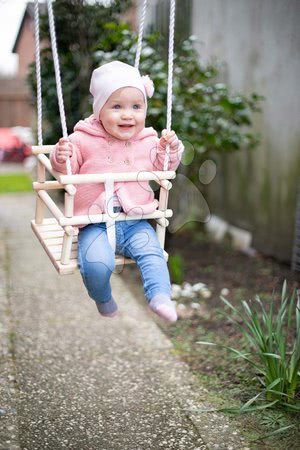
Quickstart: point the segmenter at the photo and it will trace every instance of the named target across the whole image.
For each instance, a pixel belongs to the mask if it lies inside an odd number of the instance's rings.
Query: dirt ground
[[[193,299],[183,298],[176,299],[179,319],[176,323],[171,325],[163,323],[158,319],[159,324],[174,343],[174,352],[188,364],[199,379],[211,393],[223,397],[219,406],[239,406],[257,393],[259,388],[253,371],[247,364],[240,360],[233,359],[231,354],[222,349],[200,345],[197,341],[207,341],[221,343],[240,349],[244,346],[243,336],[239,331],[224,315],[224,306],[220,298],[222,290],[227,289],[226,298],[234,305],[238,307],[242,300],[249,300],[254,298],[257,293],[266,304],[270,301],[273,292],[276,292],[275,297],[279,299],[283,281],[287,281],[289,291],[300,288],[300,273],[292,272],[289,266],[258,253],[253,257],[233,249],[229,242],[216,243],[209,239],[205,233],[200,232],[183,232],[167,238],[166,249],[171,256],[180,256],[183,263],[183,279],[185,283],[204,283],[210,292],[210,297],[204,298],[200,295]],[[245,429],[245,433],[254,433],[255,437],[298,422],[300,414],[287,414],[280,411],[269,410],[255,416],[251,415],[239,419]],[[295,429],[276,436],[276,441],[271,438],[257,442],[252,447],[259,449],[289,449],[300,448],[300,429]],[[138,270],[135,266],[127,266],[122,274],[131,284],[133,289],[143,296]]]

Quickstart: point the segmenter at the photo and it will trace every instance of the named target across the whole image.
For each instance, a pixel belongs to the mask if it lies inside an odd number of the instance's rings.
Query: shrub
[[[201,164],[213,152],[221,153],[235,151],[245,148],[255,148],[259,138],[248,130],[252,126],[251,117],[252,113],[258,111],[262,97],[254,93],[248,96],[240,94],[230,94],[227,85],[216,81],[219,74],[215,66],[202,64],[198,54],[194,46],[196,38],[191,36],[176,51],[174,64],[172,127],[184,142],[186,149],[186,160],[192,160],[194,164],[188,164],[187,174],[192,181],[197,182],[198,178],[198,171]],[[165,55],[164,44],[158,34],[154,33],[144,36],[140,64],[141,74],[149,74],[155,84],[155,92],[153,97],[149,102],[147,122],[157,130],[162,130],[166,125],[167,71],[167,59]],[[127,26],[110,23],[104,27],[110,32],[99,43],[95,56],[98,65],[116,59],[134,65],[137,38],[135,33],[129,30]]]

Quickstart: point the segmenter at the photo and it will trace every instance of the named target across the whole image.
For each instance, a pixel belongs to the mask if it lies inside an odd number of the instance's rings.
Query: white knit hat
[[[141,76],[139,70],[129,65],[119,61],[114,61],[103,65],[93,71],[90,84],[90,92],[93,96],[93,111],[94,115],[98,120],[101,109],[113,92],[123,87],[134,87],[140,90],[144,96],[146,105],[147,107],[147,96],[152,97],[154,90],[153,81],[147,76]]]

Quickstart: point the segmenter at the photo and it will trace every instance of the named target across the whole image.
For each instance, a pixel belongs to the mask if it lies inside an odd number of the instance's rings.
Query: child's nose
[[[123,110],[122,117],[126,118],[130,117],[128,118],[132,117],[132,111],[129,107],[127,110],[127,108]]]

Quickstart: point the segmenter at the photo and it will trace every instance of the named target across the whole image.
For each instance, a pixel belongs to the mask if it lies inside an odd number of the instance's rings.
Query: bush
[[[76,122],[89,115],[91,110],[89,99],[89,86],[91,73],[95,66],[94,51],[100,36],[103,38],[108,31],[104,26],[107,22],[113,20],[118,21],[120,15],[131,4],[131,0],[115,0],[107,7],[100,4],[92,4],[84,0],[56,0],[53,4],[57,42],[61,73],[63,94],[66,114],[68,132],[71,133]],[[41,67],[43,108],[44,144],[54,144],[62,134],[56,91],[56,86],[53,63],[48,22],[48,15],[44,13],[41,17],[40,35],[43,42],[41,53]],[[33,63],[29,75],[29,83],[34,101],[36,101],[35,65]]]
[[[258,137],[248,131],[251,126],[251,114],[259,110],[259,105],[262,98],[254,93],[249,96],[230,94],[227,85],[215,81],[219,74],[217,68],[211,65],[205,66],[199,60],[199,56],[194,47],[195,37],[191,37],[184,42],[175,55],[174,64],[172,127],[184,142],[186,149],[185,160],[194,160],[187,169],[189,178],[196,183],[198,179],[198,171],[202,162],[214,152],[222,153],[255,147],[258,141]],[[162,130],[166,125],[167,71],[167,61],[164,55],[164,46],[158,34],[151,34],[144,37],[140,65],[141,74],[149,74],[155,84],[155,92],[153,97],[149,102],[147,122],[157,130]],[[98,65],[116,59],[134,65],[137,36],[125,26],[111,23],[104,26],[109,32],[105,38],[100,41],[95,56]]]

